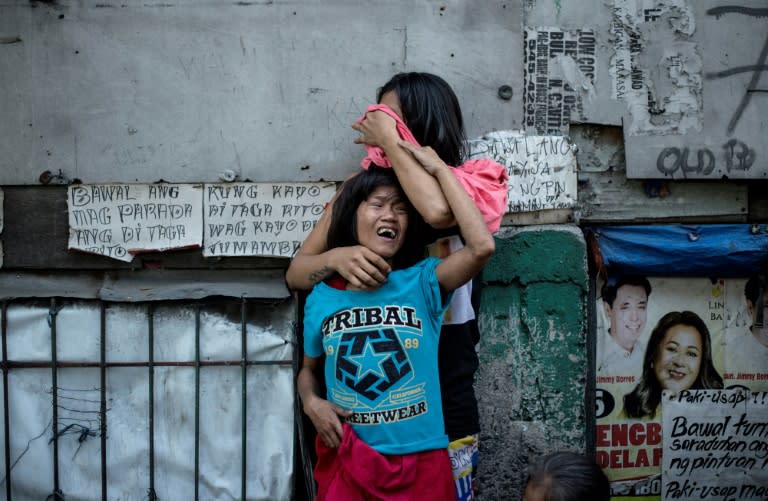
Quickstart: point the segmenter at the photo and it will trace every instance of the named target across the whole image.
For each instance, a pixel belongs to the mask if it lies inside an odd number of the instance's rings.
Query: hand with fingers
[[[403,140],[399,140],[398,145],[409,152],[420,165],[430,174],[434,176],[439,169],[449,167],[445,163],[431,147],[427,146],[418,146]]]
[[[372,111],[365,114],[365,119],[352,125],[353,129],[359,132],[362,135],[353,141],[357,144],[365,144],[371,146],[383,147],[388,143],[393,144],[397,142],[399,138],[394,118],[381,111]]]
[[[331,250],[332,267],[348,282],[347,289],[352,290],[374,290],[381,286],[386,280],[391,268],[385,259],[366,247],[359,245],[347,247],[339,247]]]
[[[304,406],[304,411],[313,423],[318,434],[325,445],[332,448],[336,448],[340,445],[343,435],[342,420],[352,414],[351,411],[347,411],[328,401],[317,396]]]

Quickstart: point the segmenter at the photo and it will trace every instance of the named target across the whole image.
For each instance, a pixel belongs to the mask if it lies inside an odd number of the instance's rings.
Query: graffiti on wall
[[[768,154],[768,146],[763,139],[765,133],[763,121],[766,111],[765,88],[760,86],[768,68],[768,39],[765,28],[768,10],[763,3],[745,1],[736,6],[713,0],[694,2],[665,2],[670,8],[652,13],[652,6],[643,4],[643,12],[636,12],[634,24],[627,22],[625,12],[628,1],[616,0],[614,8],[614,26],[616,53],[611,70],[614,77],[614,98],[630,96],[625,124],[625,140],[628,178],[766,179],[768,170],[762,161]],[[675,106],[684,88],[693,98],[685,111]],[[629,57],[619,58],[624,44],[628,46]],[[670,48],[678,48],[678,57],[668,57]],[[624,84],[616,77],[621,69],[626,76]],[[649,153],[655,161],[648,161]]]
[[[725,130],[729,136],[733,133],[745,109],[749,104],[753,94],[759,92],[768,92],[768,89],[760,90],[757,86],[762,73],[768,69],[766,62],[768,55],[768,35],[766,38],[756,62],[753,64],[729,68],[718,72],[710,72],[705,75],[709,79],[715,79],[724,78],[742,73],[751,73],[751,77]],[[741,6],[726,5],[712,8],[707,11],[707,15],[714,16],[718,19],[727,14],[737,14],[760,18],[768,18],[768,8],[752,8]]]
[[[755,151],[742,141],[735,139],[730,139],[722,145],[722,149],[719,155],[715,155],[710,148],[703,146],[692,150],[689,146],[683,147],[672,146],[666,147],[659,153],[656,163],[657,169],[661,174],[674,176],[681,173],[684,178],[691,174],[708,175],[715,171],[719,161],[721,169],[725,169],[728,174],[738,171],[749,171],[755,160]]]

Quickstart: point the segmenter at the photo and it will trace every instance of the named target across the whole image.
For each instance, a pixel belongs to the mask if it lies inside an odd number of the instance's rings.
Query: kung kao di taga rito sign
[[[73,185],[68,188],[69,232],[68,248],[105,256],[130,263],[136,253],[148,251],[159,251],[200,246],[202,238],[201,216],[202,212],[202,185],[180,184],[101,184],[97,185]]]
[[[251,255],[285,257],[292,256],[322,215],[324,204],[330,200],[335,192],[335,183],[257,183],[234,183],[230,184],[205,184],[204,197],[204,239],[203,256],[242,256]]]
[[[685,390],[673,396],[665,392],[662,399],[663,429],[663,445],[662,500],[768,500],[768,391],[730,390]]]

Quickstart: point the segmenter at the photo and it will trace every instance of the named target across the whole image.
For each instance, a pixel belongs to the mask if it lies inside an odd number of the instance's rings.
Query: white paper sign
[[[577,201],[577,167],[574,147],[566,136],[526,136],[522,131],[497,131],[470,141],[470,158],[490,158],[505,166],[509,176],[508,211],[513,213],[530,212],[549,209],[565,209],[574,207]]]
[[[334,183],[230,183],[226,184],[206,184],[204,190],[204,237],[203,256],[259,256],[292,257],[322,215],[324,204],[331,199],[336,190]]]
[[[133,259],[134,254],[144,251],[160,251],[180,248],[199,247],[202,241],[201,217],[202,211],[202,185],[180,184],[100,184],[96,185],[72,185],[68,187],[69,239],[68,248],[101,255],[128,262]]]
[[[662,401],[663,431],[663,443],[662,500],[768,500],[768,392],[751,392],[747,390],[685,390],[674,396],[665,391]]]

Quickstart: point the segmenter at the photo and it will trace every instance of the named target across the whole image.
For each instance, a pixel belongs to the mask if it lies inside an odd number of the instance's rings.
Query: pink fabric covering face
[[[381,104],[369,105],[364,114],[354,122],[358,124],[365,120],[365,114],[376,111],[382,111],[394,119],[396,123],[396,128],[400,138],[416,146],[420,146],[411,132],[402,120],[389,106]],[[367,169],[372,163],[380,167],[392,167],[391,163],[381,148],[377,146],[372,146],[364,144],[367,154],[361,161],[360,164],[363,169]]]
[[[490,232],[495,233],[500,228],[502,218],[507,209],[508,189],[507,185],[508,177],[506,169],[498,163],[492,160],[484,158],[470,160],[452,169],[453,173],[475,203],[482,215]],[[380,111],[392,117],[395,121],[398,134],[400,138],[416,146],[420,146],[409,129],[398,115],[388,106],[381,104],[368,106],[365,113]],[[361,160],[360,164],[363,169],[368,169],[372,164],[382,167],[392,167],[391,163],[381,148],[376,146],[365,145],[367,155]],[[354,122],[361,123],[365,118],[365,114]]]

